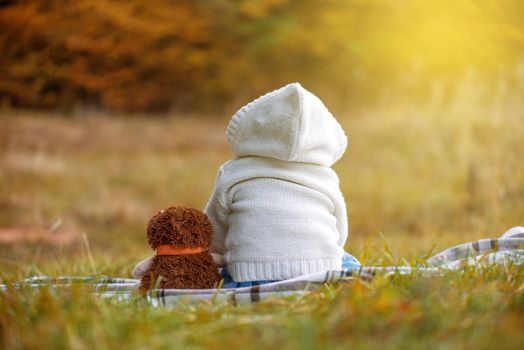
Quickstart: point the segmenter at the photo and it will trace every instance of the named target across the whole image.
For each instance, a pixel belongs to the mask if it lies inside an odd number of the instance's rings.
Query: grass
[[[479,274],[467,273],[434,279],[411,277],[376,280],[370,284],[360,281],[327,286],[316,292],[301,298],[273,299],[253,305],[232,307],[228,305],[205,303],[197,306],[181,305],[172,309],[152,309],[137,302],[115,303],[91,296],[81,287],[59,293],[44,289],[37,291],[23,290],[4,294],[0,300],[1,310],[2,340],[5,348],[95,348],[107,349],[124,347],[141,348],[208,348],[212,349],[236,347],[263,348],[269,347],[306,349],[321,348],[451,348],[521,348],[524,340],[521,327],[524,320],[524,304],[523,269],[515,268],[506,271],[491,269]]]
[[[153,309],[138,302],[118,303],[90,296],[80,285],[69,291],[23,289],[0,294],[0,348],[236,348],[348,348],[521,348],[524,343],[524,272],[521,267],[489,268],[479,274],[469,271],[433,279],[410,276],[329,285],[305,297],[265,301],[254,305],[234,307],[220,304],[182,305],[174,309]],[[157,209],[176,203],[203,208],[211,190],[218,166],[230,157],[224,134],[228,118],[183,116],[163,118],[144,116],[74,116],[28,111],[4,111],[0,113],[0,247],[1,277],[5,283],[35,275],[103,275],[129,277],[133,263],[150,254],[144,235],[145,222]],[[474,239],[499,236],[507,228],[524,223],[524,122],[524,93],[517,91],[513,94],[484,91],[472,84],[450,101],[439,100],[438,93],[429,103],[391,101],[362,110],[336,114],[350,136],[350,148],[336,167],[348,205],[351,233],[346,249],[368,265],[416,263],[442,249]]]

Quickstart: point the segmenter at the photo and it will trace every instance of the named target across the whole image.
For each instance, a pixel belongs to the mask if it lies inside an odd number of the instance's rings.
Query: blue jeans
[[[236,282],[233,280],[226,267],[225,267],[220,271],[220,275],[223,280],[222,288],[235,288],[248,287],[265,284],[269,283],[276,282],[276,280],[252,281],[244,282]],[[353,256],[350,254],[345,252],[342,258],[342,264],[341,269],[346,270],[357,269],[361,267],[361,263]]]

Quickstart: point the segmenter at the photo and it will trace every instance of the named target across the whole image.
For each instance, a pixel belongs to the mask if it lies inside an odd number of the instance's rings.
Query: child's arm
[[[213,227],[214,232],[213,237],[213,241],[209,251],[212,253],[222,255],[225,253],[225,239],[228,229],[228,222],[229,210],[221,202],[219,196],[219,189],[218,185],[220,179],[221,171],[220,169],[217,179],[215,187],[207,204],[204,210],[204,212],[208,217]]]

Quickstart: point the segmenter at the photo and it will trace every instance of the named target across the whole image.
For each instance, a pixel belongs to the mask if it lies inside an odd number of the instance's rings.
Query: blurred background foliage
[[[479,78],[488,90],[511,89],[524,80],[524,2],[519,0],[482,1],[464,0],[421,1],[355,0],[237,0],[0,0],[0,104],[9,107],[24,107],[68,110],[85,107],[120,112],[166,112],[223,110],[291,81],[299,81],[320,95],[335,109],[356,108],[380,101],[427,101],[437,97],[445,102],[461,87],[464,79]]]

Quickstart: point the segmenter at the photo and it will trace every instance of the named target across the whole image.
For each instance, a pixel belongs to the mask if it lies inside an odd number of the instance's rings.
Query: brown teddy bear
[[[175,206],[161,210],[151,218],[147,226],[147,236],[149,245],[156,251],[153,261],[141,278],[140,290],[144,292],[151,288],[174,288],[191,289],[214,288],[219,280],[218,267],[214,262],[208,250],[212,240],[213,228],[206,215],[202,211],[192,208]]]

